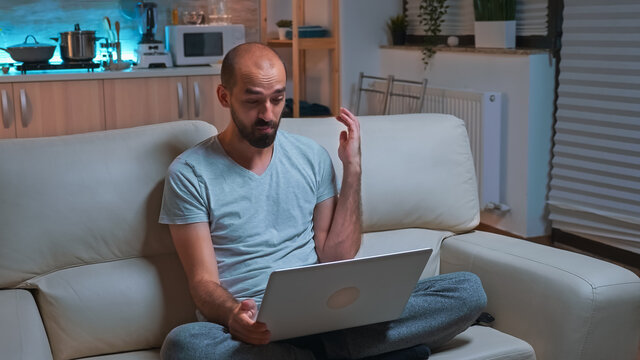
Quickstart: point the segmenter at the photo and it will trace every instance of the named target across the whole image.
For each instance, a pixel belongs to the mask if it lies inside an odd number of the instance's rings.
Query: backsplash
[[[96,37],[106,37],[103,22],[105,15],[109,17],[114,31],[115,20],[121,23],[120,37],[122,45],[122,55],[124,59],[135,59],[135,49],[140,39],[137,21],[126,17],[120,7],[136,6],[137,1],[133,0],[24,0],[18,1],[0,0],[0,47],[10,46],[22,43],[27,35],[32,34],[42,43],[55,44],[51,37],[59,37],[60,32],[73,31],[75,23],[79,23],[82,30],[96,30]],[[231,23],[245,25],[246,41],[259,41],[259,0],[226,0],[226,11],[231,17]],[[164,26],[171,22],[171,9],[178,8],[180,18],[182,18],[182,9],[199,8],[208,12],[210,5],[220,0],[199,0],[183,1],[157,0],[158,10],[158,24],[156,35],[157,40],[164,40]],[[0,63],[14,63],[8,53],[0,50]],[[59,48],[58,47],[51,61],[60,61]],[[98,48],[97,61],[103,52]]]

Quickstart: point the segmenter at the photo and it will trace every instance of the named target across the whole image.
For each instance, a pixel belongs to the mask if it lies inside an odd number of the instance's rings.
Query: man
[[[360,177],[360,132],[358,119],[343,107],[336,119],[347,127],[339,136],[338,154],[343,166],[343,178],[340,193],[336,194],[335,177],[330,158],[324,149],[309,139],[277,130],[285,101],[286,72],[282,62],[274,51],[262,44],[248,43],[232,49],[223,61],[217,96],[222,105],[230,109],[232,121],[220,134],[204,141],[183,153],[171,164],[166,180],[160,222],[169,224],[172,238],[188,279],[190,291],[202,322],[183,325],[175,329],[167,336],[161,354],[164,359],[211,359],[215,358],[266,359],[358,358],[386,353],[407,355],[409,350],[428,357],[428,346],[440,345],[468,327],[477,317],[487,300],[475,275],[464,273],[441,276],[419,284],[411,298],[402,318],[397,321],[344,330],[287,341],[270,342],[268,324],[254,321],[269,275],[275,269],[353,258],[359,249],[361,238]]]

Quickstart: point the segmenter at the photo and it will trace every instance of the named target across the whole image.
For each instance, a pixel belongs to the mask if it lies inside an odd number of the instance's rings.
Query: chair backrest
[[[424,101],[428,80],[425,78],[421,81],[398,79],[393,76],[389,76],[389,85],[388,98],[385,102],[384,114],[419,113],[423,112]],[[393,102],[393,97],[401,98],[405,98],[405,100],[398,103]],[[417,85],[421,86],[417,92]],[[397,109],[392,112],[392,108]]]
[[[421,113],[423,110],[423,105],[428,81],[426,78],[421,81],[399,79],[392,75],[385,77],[367,75],[360,71],[357,89],[355,109],[356,115],[380,115],[410,113]],[[365,103],[367,107],[367,112],[363,113],[360,108],[363,98],[362,93],[368,93],[367,101]],[[396,102],[393,98],[404,98]]]
[[[359,76],[356,98],[355,111],[356,115],[382,115],[387,110],[387,103],[391,89],[393,75],[386,78],[375,76],[366,75],[360,71]],[[375,108],[370,102],[376,102],[379,111],[369,111],[365,114],[361,112],[360,107],[363,92],[371,94],[372,96],[367,98],[367,105],[369,109]],[[380,85],[372,86],[364,82],[368,80],[372,80]],[[384,90],[381,90],[382,85],[384,85]]]

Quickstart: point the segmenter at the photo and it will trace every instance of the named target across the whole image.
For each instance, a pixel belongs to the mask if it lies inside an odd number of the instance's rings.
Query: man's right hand
[[[228,322],[228,329],[233,338],[249,344],[260,345],[269,343],[270,339],[270,333],[265,323],[255,321],[258,311],[257,306],[254,300],[249,299],[241,301],[234,310]]]

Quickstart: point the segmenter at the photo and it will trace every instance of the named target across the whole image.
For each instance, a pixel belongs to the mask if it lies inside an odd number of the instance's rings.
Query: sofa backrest
[[[171,161],[183,150],[216,133],[214,126],[198,121],[184,121],[111,131],[49,138],[0,140],[0,289],[19,287],[33,289],[55,360],[159,346],[167,332],[176,325],[196,319],[182,268],[174,250],[167,227],[157,223],[161,201],[164,176]]]
[[[479,207],[477,181],[467,132],[463,121],[451,115],[437,114],[404,114],[381,116],[360,116],[362,156],[362,188],[363,228],[365,232],[411,228],[421,228],[446,230],[458,233],[469,231],[479,224]],[[342,176],[342,165],[337,155],[340,132],[346,128],[334,118],[295,118],[282,120],[281,128],[314,139],[327,149],[332,158],[339,187]]]

